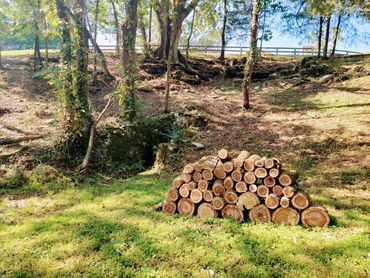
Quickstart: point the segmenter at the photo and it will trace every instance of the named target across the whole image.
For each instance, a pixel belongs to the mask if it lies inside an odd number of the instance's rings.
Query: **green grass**
[[[33,49],[25,49],[23,50],[6,50],[1,52],[2,57],[13,57],[24,56],[33,55],[34,51]],[[53,53],[57,53],[58,51],[59,50],[50,49],[49,52],[49,54]],[[41,53],[43,54],[46,52],[43,50],[41,50]]]
[[[348,210],[345,217],[339,217],[340,227],[334,226],[323,229],[307,229],[300,226],[293,227],[279,226],[272,224],[240,224],[230,220],[216,219],[200,219],[193,217],[167,216],[160,212],[152,212],[152,206],[161,200],[173,176],[156,177],[139,175],[126,180],[106,179],[99,177],[77,179],[73,182],[67,179],[61,179],[66,189],[46,190],[48,184],[42,185],[43,195],[26,197],[16,201],[3,198],[0,205],[6,209],[2,216],[0,228],[0,273],[6,277],[36,277],[40,276],[55,277],[85,276],[104,277],[208,277],[213,270],[216,277],[360,277],[366,275],[369,259],[370,239],[362,222],[370,219],[363,211]],[[26,193],[27,186],[23,189],[22,194]]]

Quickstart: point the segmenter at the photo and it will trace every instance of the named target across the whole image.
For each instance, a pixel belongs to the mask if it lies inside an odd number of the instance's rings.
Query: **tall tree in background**
[[[113,12],[114,20],[114,26],[116,34],[116,55],[119,59],[120,55],[120,31],[119,22],[118,13],[114,0],[112,0],[111,3]]]
[[[340,11],[338,15],[336,27],[334,31],[335,31],[333,45],[332,49],[331,56],[334,56],[335,54],[337,43],[338,38],[340,30],[340,26],[342,17],[342,11]]]
[[[187,36],[186,52],[186,59],[189,59],[189,55],[190,43],[193,33],[194,27],[195,18],[196,14],[196,9],[194,9],[192,18],[190,27],[190,31],[188,37]]]
[[[125,0],[126,17],[125,21],[122,25],[122,46],[123,48],[121,61],[122,63],[122,80],[119,89],[119,93],[120,103],[123,109],[123,117],[131,122],[135,121],[136,115],[136,101],[135,90],[136,68],[135,53],[136,37],[138,17],[137,15],[138,5],[138,0]]]
[[[155,0],[154,3],[153,8],[156,14],[159,26],[160,36],[160,44],[158,48],[154,51],[154,55],[161,59],[165,59],[168,55],[170,39],[171,31],[171,26],[169,10],[170,5],[169,0]]]
[[[94,37],[94,41],[97,41],[98,26],[99,14],[99,10],[100,0],[96,0],[95,5],[94,25],[94,29],[93,31]],[[94,49],[93,70],[93,81],[96,81],[97,75],[97,44],[94,45]]]
[[[258,20],[260,9],[260,0],[252,0],[252,16],[251,20],[250,39],[250,48],[249,52],[244,71],[243,90],[243,109],[250,109],[249,97],[251,89],[251,78],[256,58],[257,50],[257,40],[258,24]]]
[[[323,57],[324,59],[328,58],[328,49],[329,45],[330,31],[331,15],[330,13],[326,18],[326,26],[325,39],[323,51]]]
[[[321,55],[321,50],[322,38],[323,28],[324,18],[325,17],[321,16],[319,18],[319,22],[318,39],[318,50],[317,55],[319,59]]]
[[[223,22],[221,36],[221,46],[220,61],[222,64],[224,61],[225,55],[226,37],[227,15],[228,17],[228,0],[224,0],[223,3]]]

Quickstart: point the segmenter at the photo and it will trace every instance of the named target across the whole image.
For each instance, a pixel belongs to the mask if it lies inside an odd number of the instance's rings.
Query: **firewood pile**
[[[298,190],[293,176],[283,171],[281,163],[278,159],[261,157],[255,154],[251,155],[246,151],[242,151],[235,159],[226,149],[221,149],[216,156],[207,156],[194,163],[185,166],[182,175],[174,179],[171,186],[168,190],[166,199],[157,207],[167,214],[171,215],[177,212],[183,216],[196,215],[203,218],[214,217],[233,218],[241,222],[247,219],[258,222],[273,222],[292,226],[301,223],[307,227],[326,227],[330,221],[328,213],[324,207],[312,204],[307,195],[303,191]]]

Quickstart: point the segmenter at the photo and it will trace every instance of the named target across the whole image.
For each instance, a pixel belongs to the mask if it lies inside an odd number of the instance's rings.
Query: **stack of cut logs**
[[[280,160],[273,158],[267,158],[256,155],[250,155],[247,151],[243,151],[234,159],[227,150],[221,149],[216,156],[210,156],[204,157],[197,162],[185,166],[182,175],[174,179],[172,184],[167,193],[167,198],[159,205],[164,212],[171,215],[177,212],[184,216],[196,215],[200,217],[214,217],[233,218],[241,222],[247,219],[258,222],[273,222],[292,226],[301,223],[308,227],[326,227],[330,221],[327,210],[321,206],[313,206],[308,197],[304,192],[297,190],[293,177],[282,171]]]

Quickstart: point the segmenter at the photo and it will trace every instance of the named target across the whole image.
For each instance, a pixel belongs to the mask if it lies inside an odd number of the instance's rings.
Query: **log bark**
[[[190,193],[190,189],[189,191],[187,184],[182,184],[184,185],[181,185],[179,189],[179,193],[181,197],[186,198],[189,196]]]
[[[198,208],[197,212],[197,216],[201,218],[208,218],[217,217],[218,215],[217,211],[214,208],[211,204],[207,203],[202,203]]]
[[[263,185],[259,185],[261,186],[258,186],[257,191],[258,196],[262,197],[263,198],[267,197],[269,193],[269,188]]]
[[[265,178],[267,176],[267,172],[266,169],[261,167],[262,168],[256,168],[254,171],[255,176],[258,178]]]
[[[282,198],[281,196],[280,202],[280,206],[284,208],[286,208],[290,206],[290,198],[289,198],[285,196],[283,196]]]
[[[242,181],[243,177],[243,170],[241,169],[238,169],[234,170],[231,174],[232,179],[236,182],[238,182]]]
[[[307,227],[326,227],[328,226],[330,222],[330,218],[328,213],[326,209],[322,207],[310,207],[305,210],[302,213],[301,217],[303,225]]]
[[[237,206],[228,204],[222,210],[222,217],[225,218],[232,218],[240,222],[242,222],[244,219],[244,215],[241,209],[238,207]]]
[[[302,210],[306,209],[309,205],[310,204],[309,201],[308,197],[305,193],[301,192],[297,192],[292,198],[291,201],[292,205],[296,208]]]
[[[218,153],[218,157],[223,161],[226,161],[231,159],[231,156],[229,152],[225,149],[221,149]]]
[[[256,206],[256,205],[260,204],[260,199],[255,193],[249,192],[245,192],[239,196],[238,203],[238,204],[243,206],[245,209],[249,210]]]
[[[205,192],[204,190],[203,197],[206,202],[211,202],[213,200],[214,196],[213,192],[210,190],[206,190]]]
[[[212,190],[216,196],[220,196],[224,194],[225,193],[225,189],[223,185],[223,181],[219,179],[218,179],[214,181],[212,188]]]
[[[199,181],[198,184],[198,189],[202,191],[203,192],[204,192],[208,189],[209,183],[209,181],[205,180],[204,181],[203,179]]]
[[[223,184],[225,188],[225,189],[229,190],[233,188],[234,186],[234,180],[229,176],[225,178],[223,182]]]
[[[284,224],[289,226],[293,226],[298,224],[300,219],[299,213],[294,209],[289,207],[285,208],[279,207],[273,212],[272,217],[272,221],[277,224]]]
[[[275,209],[279,206],[280,202],[280,199],[274,194],[270,194],[266,197],[265,201],[265,205],[270,209]]]
[[[221,210],[225,205],[225,202],[223,198],[218,196],[217,196],[213,198],[211,202],[213,207],[217,210]]]
[[[283,194],[283,188],[281,186],[277,185],[276,185],[272,187],[272,190],[273,194],[274,194],[279,197]]]
[[[274,178],[270,176],[268,176],[264,178],[263,182],[264,186],[265,184],[266,186],[271,188],[272,187],[276,184],[276,182]]]
[[[193,215],[195,210],[195,206],[193,202],[193,201],[188,198],[183,198],[181,199],[180,199],[177,205],[177,208],[180,215],[184,216],[188,216]]]
[[[194,189],[191,191],[190,198],[195,204],[196,204],[200,203],[203,199],[203,195],[202,191],[201,191],[198,189]]]
[[[219,158],[215,156],[208,156],[204,157],[198,162],[202,165],[202,169],[206,170],[213,171],[217,165]]]
[[[269,209],[265,205],[261,204],[252,208],[249,213],[249,217],[251,221],[257,222],[266,223],[271,221],[271,213]]]
[[[209,170],[206,169],[202,171],[202,175],[203,179],[210,181],[213,179],[213,173]]]
[[[238,196],[236,192],[232,190],[227,190],[224,195],[224,200],[225,198],[226,203],[233,204],[235,204],[238,200]]]
[[[248,190],[247,184],[246,183],[241,181],[241,182],[236,183],[235,188],[236,192],[241,193],[247,192]]]
[[[283,189],[283,195],[289,198],[293,197],[293,194],[294,196],[296,190],[295,189],[294,187],[290,186],[285,186]]]
[[[165,200],[163,203],[162,207],[162,211],[165,213],[169,215],[173,215],[176,211],[176,207],[177,209],[176,203],[168,200]]]
[[[167,192],[167,199],[174,202],[178,200],[179,196],[179,193],[177,188],[175,188],[171,187]]]

